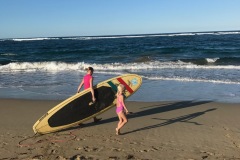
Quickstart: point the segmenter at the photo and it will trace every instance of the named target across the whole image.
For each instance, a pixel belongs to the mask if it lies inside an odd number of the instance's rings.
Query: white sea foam
[[[218,32],[192,32],[174,33],[156,34],[149,34],[131,35],[125,35],[107,36],[90,36],[72,37],[60,37],[62,38],[54,37],[45,37],[27,38],[23,38],[5,39],[0,39],[0,41],[12,40],[15,41],[34,41],[39,40],[37,41],[44,40],[55,40],[59,39],[72,40],[87,40],[104,39],[111,39],[128,38],[135,38],[152,37],[159,37],[184,36],[204,35],[221,35],[236,34],[240,34],[240,31],[230,31],[228,32],[220,31]]]
[[[230,65],[226,66],[220,65],[216,66],[198,65],[197,65],[190,63],[180,62],[182,61],[176,62],[164,62],[156,61],[152,61],[150,62],[132,63],[126,63],[128,64],[122,63],[118,63],[100,64],[84,64],[87,66],[93,66],[95,69],[100,70],[140,70],[159,69],[226,69],[239,70],[240,68],[240,66],[236,66]]]
[[[47,38],[21,38],[11,39],[14,41],[35,41],[48,40],[56,40],[60,38],[49,38],[45,37]]]
[[[90,37],[69,37],[63,38],[61,39],[74,40],[90,40],[105,39],[114,39],[129,38],[138,38],[147,37],[164,36],[162,35],[133,35],[135,36],[131,35],[127,35],[129,36],[106,36]]]
[[[214,63],[220,58],[206,58],[207,62],[210,63]]]
[[[4,54],[0,54],[2,56],[15,56],[17,54],[11,53],[2,53]]]
[[[1,71],[24,71],[28,72],[35,71],[57,71],[72,70],[83,69],[78,67],[84,66],[84,65],[76,63],[77,64],[72,64],[60,62],[34,62],[32,63],[28,62],[24,62],[22,63],[10,63],[6,65],[0,66]]]
[[[238,31],[234,32],[217,32],[216,35],[221,35],[234,34],[240,34],[240,32]]]
[[[175,77],[171,78],[158,76],[153,77],[149,76],[142,76],[145,78],[151,80],[162,80],[175,81],[190,82],[200,82],[211,83],[226,84],[240,84],[240,82],[225,81],[223,80],[211,80],[201,79],[187,78]]]
[[[234,34],[240,34],[240,32],[191,32],[188,32],[184,33],[174,33],[158,34],[154,34],[132,35],[127,35],[111,36],[93,36],[73,37],[65,37],[61,39],[79,40],[87,40],[104,39],[111,39],[128,38],[136,38],[153,37],[163,37],[180,36],[186,36],[203,35],[217,35]]]
[[[170,62],[150,61],[152,62],[131,63],[108,63],[104,64],[88,63],[82,62],[76,63],[54,62],[25,62],[19,63],[15,62],[0,66],[0,72],[14,72],[23,71],[27,72],[40,71],[58,71],[79,70],[83,70],[89,66],[91,66],[95,68],[95,70],[100,71],[117,71],[126,70],[124,71],[131,70],[141,70],[162,69],[206,69],[204,70],[215,69],[236,70],[240,70],[240,66],[226,65],[227,66],[221,65],[216,65],[218,66],[210,65],[197,65],[190,63],[180,62],[182,61],[174,62]],[[215,60],[211,60],[209,61],[213,61]]]

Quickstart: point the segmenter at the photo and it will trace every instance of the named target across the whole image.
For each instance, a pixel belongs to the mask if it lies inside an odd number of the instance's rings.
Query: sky
[[[218,31],[240,30],[240,0],[37,0],[0,0],[0,38],[17,38],[40,37],[82,36],[118,35],[135,34],[173,33],[180,32]]]

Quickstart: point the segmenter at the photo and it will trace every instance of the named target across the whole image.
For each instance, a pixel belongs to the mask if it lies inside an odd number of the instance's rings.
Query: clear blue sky
[[[165,33],[180,32],[206,31],[227,30],[240,30],[240,0],[37,0],[0,0],[0,38],[48,37],[57,36],[73,36],[110,35],[133,34]]]

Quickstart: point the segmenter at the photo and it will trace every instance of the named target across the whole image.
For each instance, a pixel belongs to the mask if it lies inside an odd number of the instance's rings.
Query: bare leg
[[[126,115],[125,116],[124,112],[120,112],[118,115],[119,119],[118,127],[116,129],[116,134],[118,135],[120,133],[120,129],[128,122]]]
[[[118,129],[122,122],[122,119],[119,115],[118,113],[119,122],[118,123],[116,130],[116,135],[119,135],[120,134],[120,130]]]

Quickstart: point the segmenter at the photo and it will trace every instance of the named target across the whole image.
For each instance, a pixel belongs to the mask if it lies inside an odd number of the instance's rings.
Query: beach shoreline
[[[1,134],[0,159],[85,159],[183,159],[235,159],[240,158],[239,152],[240,150],[240,140],[239,113],[240,109],[239,104],[224,103],[220,103],[208,101],[189,101],[167,102],[139,102],[127,101],[126,105],[133,114],[129,115],[129,121],[126,126],[122,129],[122,135],[118,136],[115,135],[115,130],[118,120],[114,108],[107,111],[101,115],[102,121],[96,124],[90,120],[82,125],[71,128],[64,131],[38,136],[34,136],[32,126],[44,113],[62,101],[44,100],[6,99],[0,99],[0,111]]]

